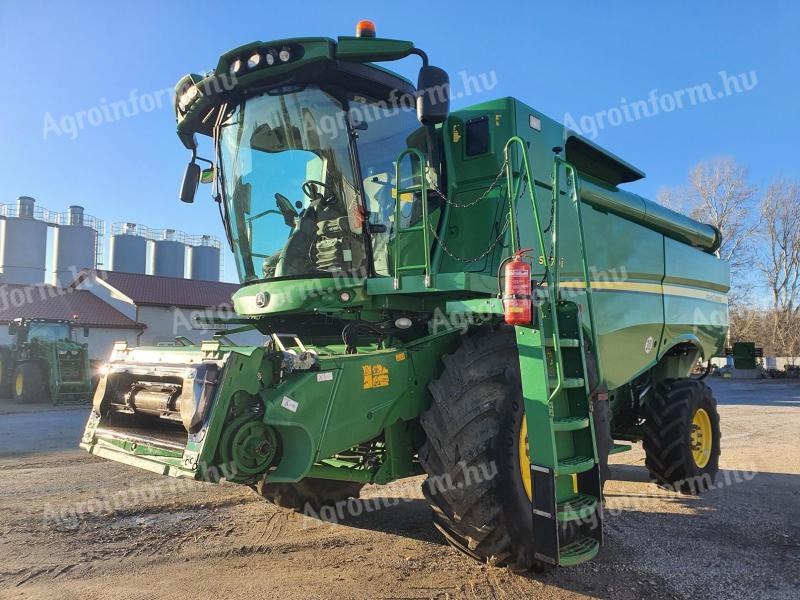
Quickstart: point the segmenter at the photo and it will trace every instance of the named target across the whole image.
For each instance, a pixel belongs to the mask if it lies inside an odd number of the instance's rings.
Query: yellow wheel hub
[[[709,462],[711,455],[713,443],[713,437],[710,417],[705,409],[699,408],[694,414],[691,427],[691,447],[694,463],[700,468],[704,468]]]
[[[520,473],[524,488],[528,499],[532,501],[532,491],[531,468],[528,439],[527,420],[523,415],[518,444],[518,453]],[[572,474],[572,488],[574,493],[577,493],[578,489],[577,474]]]
[[[528,445],[527,419],[523,415],[518,444],[518,452],[520,473],[526,494],[529,500],[532,500],[532,485],[530,467],[530,459]]]
[[[23,390],[23,384],[24,382],[22,373],[18,373],[15,379],[15,389],[16,393],[18,396],[22,394]]]

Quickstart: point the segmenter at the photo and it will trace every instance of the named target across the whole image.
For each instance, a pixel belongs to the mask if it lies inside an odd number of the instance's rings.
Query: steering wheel
[[[316,180],[308,180],[303,183],[302,188],[303,193],[313,202],[319,200],[320,205],[323,207],[329,207],[336,203],[336,196],[328,192],[326,184]],[[318,188],[320,188],[326,193],[321,193]]]

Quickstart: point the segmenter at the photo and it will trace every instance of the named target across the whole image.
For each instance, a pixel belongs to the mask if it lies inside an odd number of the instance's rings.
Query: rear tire
[[[646,453],[646,465],[653,480],[661,485],[690,494],[698,494],[712,488],[717,474],[720,452],[720,422],[716,401],[709,387],[699,380],[688,378],[666,380],[658,385],[653,395],[644,406],[643,446]]]
[[[0,399],[9,399],[13,397],[11,383],[13,377],[11,351],[7,346],[0,346]]]
[[[49,395],[45,375],[45,369],[39,364],[35,362],[25,362],[17,366],[14,372],[14,378],[12,382],[14,399],[18,402],[25,403],[29,403],[45,401],[49,399]]]
[[[452,354],[443,357],[445,367],[440,377],[429,385],[433,400],[429,409],[421,415],[421,424],[428,438],[420,450],[419,459],[428,475],[422,489],[432,508],[434,525],[455,548],[476,559],[497,566],[506,566],[518,572],[534,568],[545,570],[549,566],[533,558],[531,503],[526,493],[520,467],[520,435],[524,412],[516,342],[512,327],[502,326],[498,328],[486,327],[463,339],[461,346]]]
[[[295,483],[268,483],[260,482],[256,487],[257,492],[263,496],[267,501],[282,507],[305,513],[310,509],[317,513],[324,507],[335,505],[350,498],[358,498],[360,491],[364,484],[360,483],[312,478],[307,478]]]

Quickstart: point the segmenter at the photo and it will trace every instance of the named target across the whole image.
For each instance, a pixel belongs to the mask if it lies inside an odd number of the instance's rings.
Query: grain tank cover
[[[639,180],[645,177],[644,172],[608,151],[596,145],[584,138],[573,134],[568,138],[565,146],[566,160],[572,164],[581,172],[616,186],[622,183],[627,183]]]

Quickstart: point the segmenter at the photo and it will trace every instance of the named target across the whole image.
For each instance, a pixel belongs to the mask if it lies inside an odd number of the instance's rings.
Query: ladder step
[[[583,537],[561,548],[559,554],[560,559],[559,561],[561,566],[573,566],[590,560],[596,556],[601,546],[597,540],[587,537]]]
[[[556,470],[556,475],[565,475],[581,473],[588,471],[595,467],[595,461],[593,457],[579,456],[564,459],[559,461]]]
[[[598,506],[598,499],[590,495],[579,493],[577,496],[567,501],[559,503],[557,507],[557,518],[561,521],[569,521],[586,519],[592,515]]]
[[[588,417],[561,417],[553,419],[553,427],[554,431],[575,431],[588,428],[590,424]]]
[[[564,378],[563,383],[563,388],[566,389],[579,388],[583,388],[585,384],[583,378]],[[557,379],[553,378],[549,380],[550,388],[555,388],[557,384]]]
[[[580,347],[580,340],[575,338],[559,338],[559,344],[561,347],[576,348]],[[554,347],[552,338],[547,338],[545,341],[545,347]]]
[[[609,452],[610,455],[626,452],[632,450],[632,445],[628,444],[620,444],[614,443],[614,444]]]

